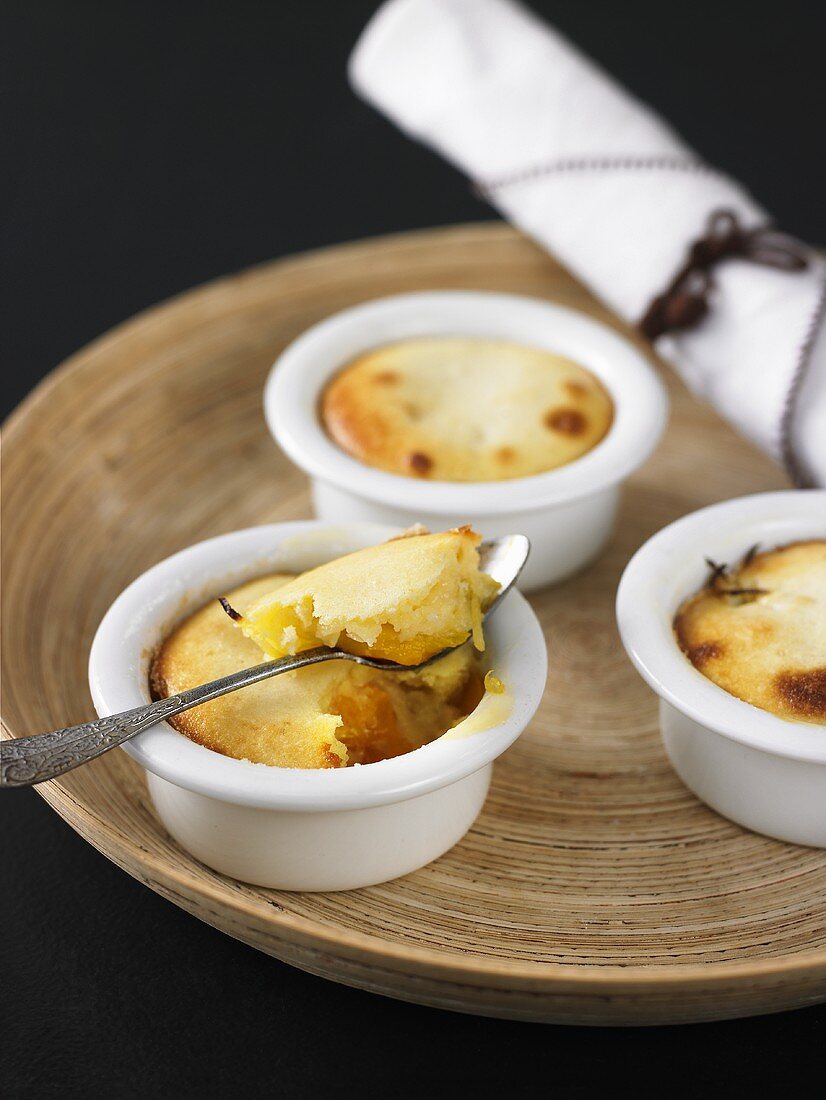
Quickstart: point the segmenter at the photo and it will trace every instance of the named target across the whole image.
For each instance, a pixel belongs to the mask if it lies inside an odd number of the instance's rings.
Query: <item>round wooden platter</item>
[[[786,485],[782,475],[667,374],[674,409],[666,440],[627,486],[616,535],[598,563],[570,582],[532,598],[550,646],[550,676],[544,703],[530,728],[497,764],[491,794],[477,825],[453,851],[420,872],[375,888],[336,894],[283,894],[228,880],[195,862],[166,836],[151,807],[141,771],[123,752],[116,752],[38,791],[73,828],[129,873],[199,918],[269,954],[327,978],[412,1001],[486,1015],[582,1024],[655,1024],[759,1014],[826,1000],[826,852],[783,844],[745,831],[706,808],[683,787],[667,763],[658,734],[655,700],[624,656],[614,623],[613,598],[622,567],[645,538],[677,517],[713,501]],[[85,665],[94,629],[114,596],[142,570],[190,543],[234,528],[310,515],[305,479],[275,447],[265,429],[260,398],[265,377],[278,352],[307,326],[338,309],[377,296],[420,288],[469,287],[499,289],[549,298],[617,323],[553,260],[506,226],[487,224],[413,233],[343,246],[270,264],[205,286],[149,311],[101,338],[54,372],[12,416],[5,433],[3,668],[5,736],[23,735],[92,717]]]

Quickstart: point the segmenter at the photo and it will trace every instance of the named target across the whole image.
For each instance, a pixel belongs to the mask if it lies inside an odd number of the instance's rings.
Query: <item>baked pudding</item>
[[[452,337],[414,338],[372,349],[343,368],[327,385],[321,397],[320,414],[325,430],[339,447],[365,464],[396,474],[447,481],[474,482],[504,480],[539,474],[575,460],[593,448],[607,434],[613,419],[613,401],[599,380],[583,366],[551,352],[503,340]]]
[[[702,589],[681,604],[673,625],[681,649],[698,670],[732,695],[782,718],[826,724],[826,539],[796,542],[759,553],[755,547],[733,568],[710,562],[710,576]]]
[[[261,598],[240,614],[228,600],[225,607],[241,628],[268,656],[276,658],[322,645],[409,665],[418,664],[445,648],[459,645],[470,636],[476,649],[483,650],[482,614],[498,589],[497,582],[479,569],[478,546],[482,538],[468,527],[440,533],[415,532],[341,557],[303,574]]]
[[[440,535],[409,536],[345,556],[298,577],[272,575],[249,582],[201,608],[172,631],[157,651],[150,669],[151,694],[159,699],[261,662],[263,654],[277,656],[323,644],[349,646],[353,651],[415,663],[449,645],[460,647],[425,668],[402,672],[375,670],[344,661],[331,661],[285,673],[186,711],[169,721],[177,730],[206,747],[232,757],[280,767],[327,768],[369,763],[407,753],[442,735],[474,710],[486,691],[477,646],[482,647],[481,610],[496,592],[496,582],[478,571],[477,535],[465,529]],[[476,641],[461,645],[471,634]]]

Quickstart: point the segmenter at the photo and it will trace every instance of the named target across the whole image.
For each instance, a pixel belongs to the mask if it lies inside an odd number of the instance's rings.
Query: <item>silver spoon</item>
[[[282,673],[322,662],[341,659],[384,671],[409,671],[425,667],[444,656],[450,649],[443,650],[418,665],[407,666],[384,660],[355,655],[335,648],[320,647],[258,665],[143,706],[86,723],[42,734],[0,742],[0,789],[33,785],[59,776],[99,756],[152,726],[191,708],[231,692]],[[480,545],[480,565],[482,570],[500,583],[500,589],[484,615],[490,615],[516,581],[528,556],[530,545],[526,536],[515,534],[484,542]]]

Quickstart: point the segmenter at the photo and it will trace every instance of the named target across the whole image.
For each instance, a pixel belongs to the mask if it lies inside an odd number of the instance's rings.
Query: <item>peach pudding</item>
[[[484,648],[482,612],[498,590],[496,582],[479,570],[478,535],[466,528],[439,534],[414,533],[337,558],[298,576],[272,574],[242,585],[196,611],[167,636],[155,654],[149,673],[153,696],[163,698],[258,663],[319,646],[337,647],[353,653],[415,666],[448,647],[459,647],[424,668],[405,671],[377,670],[345,661],[332,661],[287,672],[186,711],[170,721],[178,731],[206,747],[235,758],[282,767],[335,768],[399,756],[434,740],[468,715],[485,694],[484,671],[476,655]]]

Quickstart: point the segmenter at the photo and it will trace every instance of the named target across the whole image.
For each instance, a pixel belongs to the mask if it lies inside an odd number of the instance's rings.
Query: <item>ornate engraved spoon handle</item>
[[[319,648],[258,665],[147,705],[82,724],[42,734],[0,742],[0,789],[36,784],[56,777],[99,756],[159,722],[227,693],[287,671],[328,660],[354,657],[326,648]],[[372,663],[362,658],[359,663]]]

